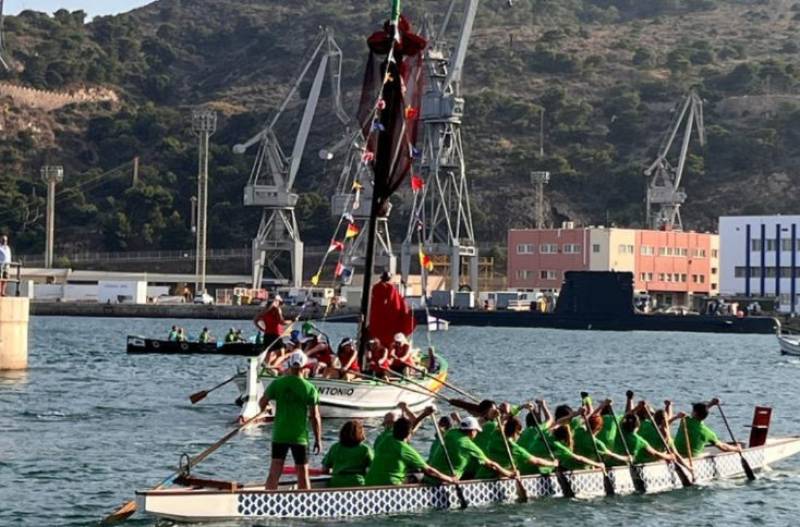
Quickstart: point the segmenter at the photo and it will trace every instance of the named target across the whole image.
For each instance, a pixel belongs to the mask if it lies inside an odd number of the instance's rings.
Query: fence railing
[[[19,285],[21,281],[21,272],[22,264],[19,262],[11,262],[6,264],[0,264],[0,284],[6,287],[9,284],[16,284],[16,291],[15,296],[20,296],[20,289]]]

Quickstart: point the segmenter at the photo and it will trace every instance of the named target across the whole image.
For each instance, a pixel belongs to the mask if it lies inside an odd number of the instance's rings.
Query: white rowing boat
[[[405,402],[412,411],[418,411],[431,404],[435,397],[426,390],[437,392],[444,386],[439,381],[447,381],[448,365],[445,359],[438,355],[436,371],[429,376],[419,378],[414,381],[428,389],[403,381],[393,382],[389,385],[375,381],[360,379],[349,381],[335,379],[313,378],[307,379],[319,390],[320,400],[320,411],[323,418],[370,418],[381,417],[390,411],[397,408],[398,403]],[[278,377],[258,372],[258,358],[250,359],[248,371],[236,379],[242,394],[240,399],[244,402],[239,420],[244,421],[260,413],[259,401],[266,387]]]
[[[345,518],[451,509],[458,509],[460,504],[455,485],[447,484],[432,486],[417,484],[388,487],[370,487],[343,489],[315,489],[303,491],[291,489],[265,491],[262,485],[239,485],[231,483],[227,489],[209,488],[199,484],[189,487],[136,492],[140,510],[152,516],[187,522],[267,519],[272,518]],[[516,483],[508,478],[502,480],[468,481],[460,484],[467,502],[472,507],[516,502],[518,498]],[[706,484],[716,480],[742,477],[744,473],[738,453],[716,453],[694,458],[695,483]],[[765,445],[745,449],[744,455],[752,468],[757,471],[800,452],[800,436],[769,440]],[[682,485],[672,466],[664,462],[655,462],[638,466],[648,494],[680,489]],[[605,496],[603,474],[599,469],[572,472],[567,475],[577,499],[587,499]],[[551,476],[526,476],[521,479],[529,498],[564,497],[557,478]],[[629,467],[617,467],[609,471],[617,495],[633,494],[635,490]]]
[[[780,347],[782,354],[787,355],[800,356],[800,336],[795,336],[778,334],[777,337]]]

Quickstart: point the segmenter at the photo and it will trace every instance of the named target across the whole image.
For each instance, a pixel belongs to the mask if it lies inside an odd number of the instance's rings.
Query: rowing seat
[[[755,406],[754,413],[749,440],[749,447],[756,447],[764,445],[766,443],[772,412],[772,408],[769,407]]]
[[[224,481],[208,479],[196,478],[189,476],[183,475],[176,478],[175,483],[182,486],[197,488],[205,488],[233,492],[242,487],[241,485],[233,481]]]

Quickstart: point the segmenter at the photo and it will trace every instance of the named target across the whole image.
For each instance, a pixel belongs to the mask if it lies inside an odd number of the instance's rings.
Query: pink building
[[[508,282],[511,289],[556,290],[560,288],[565,272],[574,270],[625,271],[633,272],[635,279],[634,288],[637,293],[647,293],[653,296],[659,305],[688,305],[691,294],[716,295],[719,289],[719,235],[690,232],[593,227],[575,228],[567,223],[563,229],[532,229],[512,230],[508,231]]]

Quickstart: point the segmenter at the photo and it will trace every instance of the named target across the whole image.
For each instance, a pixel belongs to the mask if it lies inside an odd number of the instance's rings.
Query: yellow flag
[[[319,273],[317,273],[311,277],[311,283],[313,286],[317,286],[320,278]]]

